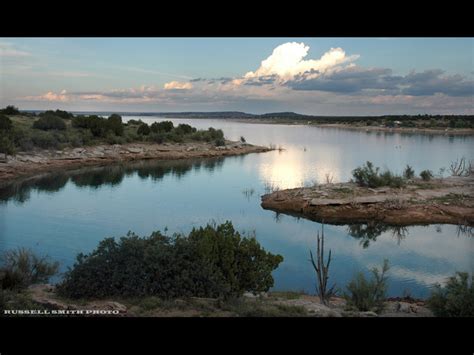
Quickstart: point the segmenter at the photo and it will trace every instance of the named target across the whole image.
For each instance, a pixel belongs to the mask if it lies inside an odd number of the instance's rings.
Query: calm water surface
[[[28,184],[16,185],[0,191],[0,247],[0,251],[19,246],[26,246],[40,253],[44,253],[61,262],[62,272],[73,264],[76,253],[90,251],[106,236],[122,237],[130,230],[142,235],[167,228],[169,232],[188,232],[194,227],[213,221],[220,223],[230,219],[238,231],[256,232],[257,238],[267,250],[283,255],[285,260],[274,273],[276,290],[301,290],[314,293],[315,282],[313,270],[308,260],[310,248],[315,249],[315,236],[321,224],[264,210],[260,206],[260,197],[270,185],[287,188],[324,181],[327,173],[337,182],[350,180],[351,170],[369,160],[381,167],[401,172],[407,163],[418,172],[425,169],[437,172],[459,156],[474,159],[474,137],[459,137],[373,133],[299,126],[251,124],[214,120],[171,119],[176,123],[188,123],[198,128],[223,128],[227,139],[237,140],[243,135],[249,143],[281,146],[286,150],[221,159],[169,162],[143,162],[99,168],[92,168],[49,176]],[[329,280],[342,287],[359,270],[367,271],[387,258],[391,262],[389,295],[402,296],[406,291],[417,297],[426,297],[432,284],[443,280],[457,270],[473,272],[474,266],[474,236],[456,226],[448,225],[417,226],[395,229],[379,225],[332,226],[325,225],[326,247],[332,249],[333,257]],[[140,118],[148,122],[162,119]]]

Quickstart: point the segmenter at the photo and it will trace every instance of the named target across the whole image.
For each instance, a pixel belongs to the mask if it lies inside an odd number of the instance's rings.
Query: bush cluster
[[[19,115],[20,113],[19,109],[16,107],[12,105],[8,105],[10,106],[7,106],[3,109],[0,110],[0,114],[11,115]]]
[[[458,272],[453,276],[449,277],[445,287],[441,287],[438,283],[427,301],[427,305],[433,312],[435,316],[444,317],[474,317],[474,277],[472,274],[469,281],[469,274],[466,272]]]
[[[154,133],[158,133],[169,132],[173,130],[174,126],[172,122],[170,121],[163,121],[161,122],[154,122],[150,127],[151,131]]]
[[[66,130],[67,127],[65,122],[62,118],[55,115],[53,115],[47,114],[49,115],[44,115],[37,120],[33,123],[33,128],[47,131],[48,130]]]
[[[59,117],[63,119],[72,119],[74,116],[75,115],[69,112],[57,109],[58,110],[52,111],[54,110],[48,110],[43,113],[40,113],[39,115],[40,117],[45,116],[55,116]]]
[[[405,181],[403,177],[398,175],[393,174],[391,171],[387,170],[382,173],[379,173],[380,167],[374,167],[372,162],[367,161],[365,166],[359,167],[353,170],[352,174],[355,181],[359,186],[367,187],[371,187],[371,188],[384,186],[397,187],[401,187],[405,185]]]
[[[247,291],[267,291],[274,283],[271,273],[281,262],[283,258],[265,251],[255,239],[243,237],[234,230],[231,221],[217,226],[208,225],[204,228],[194,229],[187,236],[176,234],[171,238],[158,232],[152,233],[149,237],[141,238],[131,233],[117,241],[111,237],[103,240],[93,252],[87,255],[79,254],[73,268],[66,273],[63,281],[58,287],[58,291],[61,295],[72,298],[87,298],[115,296],[157,296],[161,298],[194,297],[229,297],[238,296]]]
[[[117,136],[122,136],[124,132],[124,127],[121,116],[113,114],[106,119],[96,115],[84,116],[77,116],[73,118],[72,122],[72,126],[76,128],[81,128],[90,130],[93,136],[103,138],[111,133]]]
[[[0,289],[5,290],[15,290],[24,289],[33,284],[45,282],[52,276],[57,273],[59,264],[56,262],[50,262],[47,257],[40,257],[33,253],[31,250],[23,248],[19,248],[3,253],[2,258],[2,262],[0,268]]]

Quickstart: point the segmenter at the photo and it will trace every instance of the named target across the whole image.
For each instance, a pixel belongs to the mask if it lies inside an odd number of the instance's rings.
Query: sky
[[[474,38],[302,38],[0,38],[0,107],[12,104],[22,109],[59,109],[81,111],[175,112],[184,111],[241,111],[252,113],[291,111],[304,114],[323,115],[446,114],[474,114]]]

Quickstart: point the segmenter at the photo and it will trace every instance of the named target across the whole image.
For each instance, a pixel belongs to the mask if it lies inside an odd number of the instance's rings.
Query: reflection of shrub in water
[[[98,171],[93,171],[87,172],[83,174],[77,175],[71,177],[71,181],[78,187],[91,187],[96,189],[103,185],[107,185],[114,186],[119,184],[122,182],[124,175],[123,167],[119,166],[110,168],[102,169]]]
[[[470,237],[474,237],[474,227],[468,225],[460,224],[458,224],[456,229],[458,238],[461,235]]]
[[[381,223],[373,223],[359,224],[352,224],[347,227],[347,233],[351,236],[357,239],[360,239],[360,243],[364,248],[368,248],[371,242],[375,242],[377,238],[383,233],[388,231],[392,231],[392,237],[395,237],[397,239],[397,243],[400,244],[401,240],[405,239],[409,232],[407,227],[399,226],[392,226]]]
[[[83,169],[69,172],[53,173],[44,177],[22,182],[16,182],[0,188],[0,202],[4,201],[13,200],[20,203],[26,202],[30,197],[30,191],[35,190],[41,192],[56,192],[63,188],[69,180],[77,187],[88,187],[96,189],[103,185],[116,186],[122,182],[125,176],[136,174],[142,179],[160,180],[165,176],[170,174],[179,179],[183,177],[192,170],[199,171],[202,167],[207,171],[212,172],[217,168],[222,168],[224,158],[220,159],[212,159],[189,161],[142,161],[118,165],[112,165],[104,167]]]
[[[67,175],[63,173],[55,173],[32,181],[21,183],[14,183],[6,186],[0,189],[0,201],[7,201],[11,199],[17,202],[22,203],[27,201],[30,197],[30,192],[33,190],[52,193],[58,191],[66,185],[69,179]]]

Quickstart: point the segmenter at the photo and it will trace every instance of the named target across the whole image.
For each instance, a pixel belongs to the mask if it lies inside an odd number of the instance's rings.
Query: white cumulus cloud
[[[187,90],[192,88],[193,87],[191,83],[189,82],[184,82],[172,81],[164,84],[164,89],[167,90]]]
[[[308,72],[313,72],[317,77],[318,73],[325,72],[344,63],[356,60],[360,56],[356,55],[348,56],[342,48],[332,48],[328,51],[319,59],[303,59],[308,55],[309,47],[303,43],[291,42],[287,42],[275,48],[270,56],[261,62],[260,67],[255,71],[246,73],[244,77],[248,79],[256,78],[266,76],[277,75],[280,79],[284,81],[293,79],[296,75]]]

